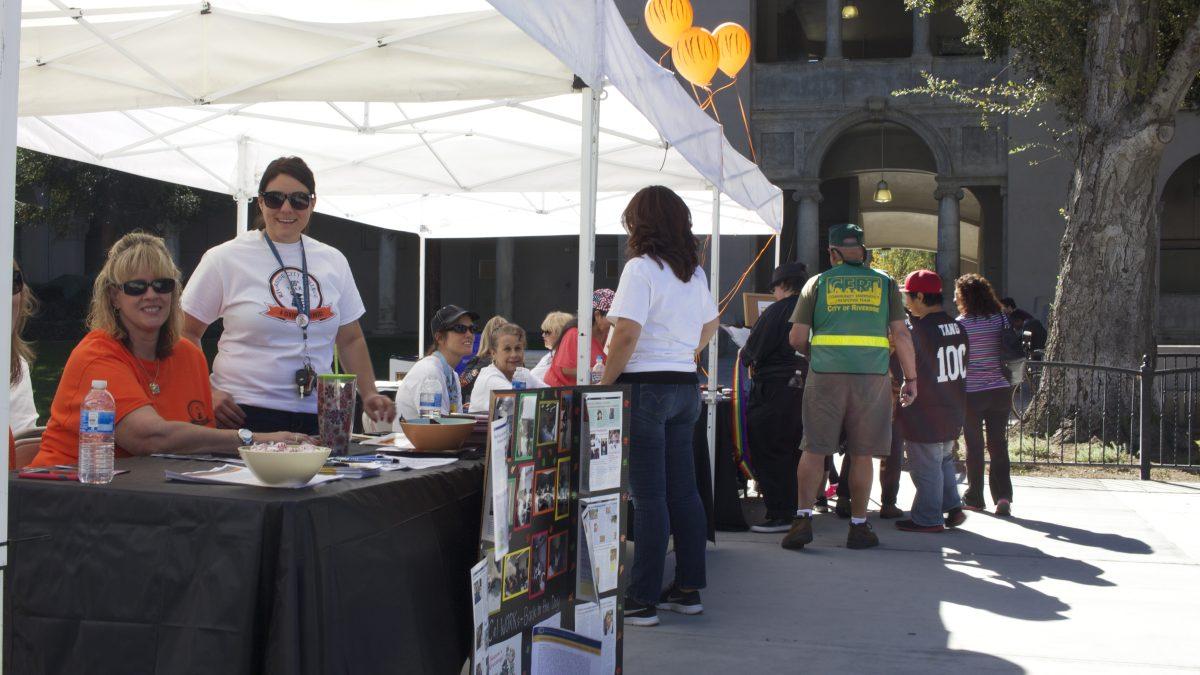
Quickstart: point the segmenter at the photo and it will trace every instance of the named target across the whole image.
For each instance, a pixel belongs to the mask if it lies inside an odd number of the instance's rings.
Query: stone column
[[[515,251],[515,239],[510,237],[496,238],[495,251],[495,313],[511,321],[515,321],[514,311],[515,273],[514,265]]]
[[[818,273],[820,269],[819,230],[819,205],[821,198],[818,182],[814,181],[795,188],[792,197],[798,203],[797,220],[796,260],[805,264],[810,275]]]
[[[951,295],[954,282],[959,277],[961,252],[960,239],[960,201],[964,196],[962,189],[956,184],[938,182],[938,187],[933,196],[939,201],[937,236],[938,249],[936,256],[937,273],[942,277],[945,295]]]
[[[842,19],[841,14],[842,0],[826,0],[826,37],[825,60],[842,59]]]
[[[376,335],[395,335],[399,329],[397,321],[396,278],[396,268],[398,256],[399,236],[395,231],[381,230],[379,242],[378,307],[378,312],[375,330]]]
[[[931,58],[930,33],[930,27],[931,17],[928,12],[923,12],[919,9],[913,9],[912,14],[912,56],[915,58]]]

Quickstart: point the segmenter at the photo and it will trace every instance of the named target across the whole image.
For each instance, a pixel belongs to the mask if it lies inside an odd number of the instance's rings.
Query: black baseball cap
[[[798,262],[792,262],[781,265],[774,270],[771,282],[771,287],[773,288],[785,280],[792,278],[807,278],[807,268],[805,264]]]
[[[434,315],[431,321],[431,331],[435,333],[445,330],[456,323],[462,316],[469,316],[474,322],[478,322],[481,318],[478,314],[455,305],[448,305],[439,309]]]

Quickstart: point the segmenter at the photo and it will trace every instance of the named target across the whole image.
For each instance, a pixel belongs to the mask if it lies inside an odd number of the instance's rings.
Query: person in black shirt
[[[776,268],[772,278],[772,290],[776,299],[758,318],[741,353],[741,361],[750,371],[752,382],[747,409],[749,441],[755,477],[767,508],[765,522],[752,526],[753,532],[788,532],[797,508],[797,465],[800,455],[799,446],[803,433],[801,417],[802,384],[806,363],[789,344],[790,319],[797,302],[797,296],[807,280],[806,266],[800,263],[788,263]]]
[[[1036,352],[1040,352],[1045,349],[1048,337],[1048,332],[1044,325],[1028,312],[1019,308],[1014,300],[1010,297],[1006,297],[1001,300],[1002,311],[1008,318],[1011,325],[1018,335],[1029,332],[1029,348]],[[1034,358],[1038,358],[1035,354]]]
[[[910,405],[899,410],[899,419],[909,461],[909,472],[916,488],[910,518],[898,521],[896,525],[900,530],[920,532],[942,532],[947,526],[956,527],[966,520],[957,486],[952,445],[962,431],[965,413],[965,391],[969,344],[965,329],[943,310],[942,284],[939,276],[930,270],[919,270],[907,275],[903,288],[905,305],[911,316],[909,324],[916,354],[919,398]]]

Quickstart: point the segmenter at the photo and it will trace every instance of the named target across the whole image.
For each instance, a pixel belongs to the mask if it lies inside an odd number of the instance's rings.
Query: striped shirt
[[[966,392],[971,393],[1010,387],[1001,365],[1001,331],[1008,323],[1002,312],[985,316],[961,315],[956,319],[965,328],[969,341],[969,359],[967,373]]]

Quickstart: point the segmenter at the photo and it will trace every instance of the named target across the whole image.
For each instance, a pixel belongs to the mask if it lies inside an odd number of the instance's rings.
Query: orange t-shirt
[[[120,342],[105,332],[93,330],[71,351],[52,404],[50,419],[41,440],[39,452],[30,466],[70,465],[77,462],[80,407],[94,380],[104,380],[116,403],[115,426],[130,412],[147,405],[152,406],[159,416],[168,421],[186,421],[205,426],[215,426],[207,362],[201,350],[186,339],[177,342],[171,355],[158,364],[138,359]],[[152,396],[149,384],[156,369],[160,393]],[[117,446],[116,457],[129,457],[129,453]]]

